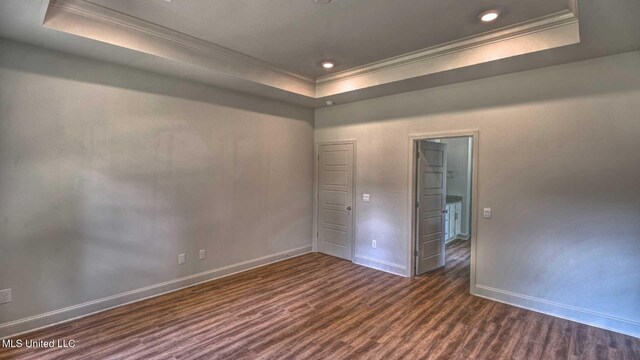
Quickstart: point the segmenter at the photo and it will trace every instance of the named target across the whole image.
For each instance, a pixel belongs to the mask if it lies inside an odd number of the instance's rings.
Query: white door
[[[418,146],[417,189],[417,215],[416,274],[419,275],[445,265],[445,232],[446,186],[447,175],[446,160],[446,144],[426,141],[420,141]]]
[[[317,247],[319,252],[350,260],[352,256],[353,216],[353,186],[354,144],[338,144],[336,145],[320,145],[318,156],[318,218]]]

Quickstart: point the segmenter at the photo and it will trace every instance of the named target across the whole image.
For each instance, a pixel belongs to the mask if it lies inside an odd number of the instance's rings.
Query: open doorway
[[[412,188],[413,212],[412,220],[413,275],[420,275],[444,267],[448,260],[455,260],[448,253],[456,253],[463,248],[467,254],[472,253],[473,224],[475,220],[474,201],[474,158],[477,134],[470,133],[466,134],[456,134],[412,138],[413,160]]]
[[[459,138],[439,139],[433,141],[438,141],[447,145],[447,149],[446,198],[446,225],[444,230],[445,234],[445,245],[455,240],[469,240],[470,236],[472,191],[471,177],[472,171],[472,155],[473,139],[470,137],[461,137]]]

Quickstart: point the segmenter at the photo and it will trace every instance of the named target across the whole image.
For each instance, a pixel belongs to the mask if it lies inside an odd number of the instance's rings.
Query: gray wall
[[[311,235],[313,163],[313,113],[309,110],[4,41],[0,45],[0,288],[13,288],[14,303],[0,305],[0,324],[47,312],[101,299],[236,264],[253,264],[309,249]],[[476,281],[472,290],[477,294],[640,336],[640,123],[640,52],[627,54],[316,110],[316,141],[358,138],[356,255],[372,259],[367,265],[408,274],[407,166],[409,134],[472,129],[480,130],[477,207],[493,207],[494,218],[478,222]],[[188,263],[178,267],[176,255],[186,251]],[[196,260],[200,247],[208,250],[206,261]],[[361,203],[361,193],[372,193],[372,203]],[[68,307],[58,319],[77,313]],[[377,249],[370,248],[370,238],[378,239]]]
[[[13,303],[0,305],[0,324],[145,287],[202,272],[279,253],[309,251],[311,243],[313,180],[313,111],[284,104],[9,42],[0,42],[0,289],[13,288]],[[187,253],[187,265],[177,265],[177,253]],[[207,260],[199,261],[197,250],[207,249]]]
[[[470,191],[471,187],[470,170],[470,138],[453,138],[451,139],[442,139],[441,142],[447,144],[447,171],[453,176],[447,179],[447,195],[455,195],[462,196],[461,227],[462,235],[469,235],[470,205]]]
[[[477,246],[476,283],[473,290],[477,294],[640,336],[640,52],[621,55],[502,76],[316,110],[316,142],[357,138],[357,194],[355,255],[378,260],[379,268],[407,274],[410,239],[408,211],[408,135],[413,134],[474,129],[479,130],[479,192],[475,197],[477,207],[493,207],[493,219],[480,219],[474,241]],[[361,202],[361,193],[371,193],[372,203]],[[371,238],[377,239],[377,250],[370,247]]]

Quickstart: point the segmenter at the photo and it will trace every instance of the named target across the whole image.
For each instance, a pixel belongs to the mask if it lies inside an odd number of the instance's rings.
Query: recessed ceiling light
[[[484,22],[491,22],[495,20],[499,17],[500,13],[499,10],[491,10],[484,12],[479,15],[480,20]]]
[[[321,66],[326,69],[330,69],[334,67],[335,66],[335,62],[330,60],[325,60],[321,62]]]
[[[320,4],[321,5],[330,3],[333,0],[313,0],[316,4]]]

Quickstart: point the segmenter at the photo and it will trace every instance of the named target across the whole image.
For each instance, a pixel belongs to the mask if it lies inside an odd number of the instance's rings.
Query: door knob
[[[351,210],[351,206],[347,206],[347,210],[350,211]]]
[[[448,213],[448,210],[444,209],[445,210],[441,210],[441,213],[445,214]]]

